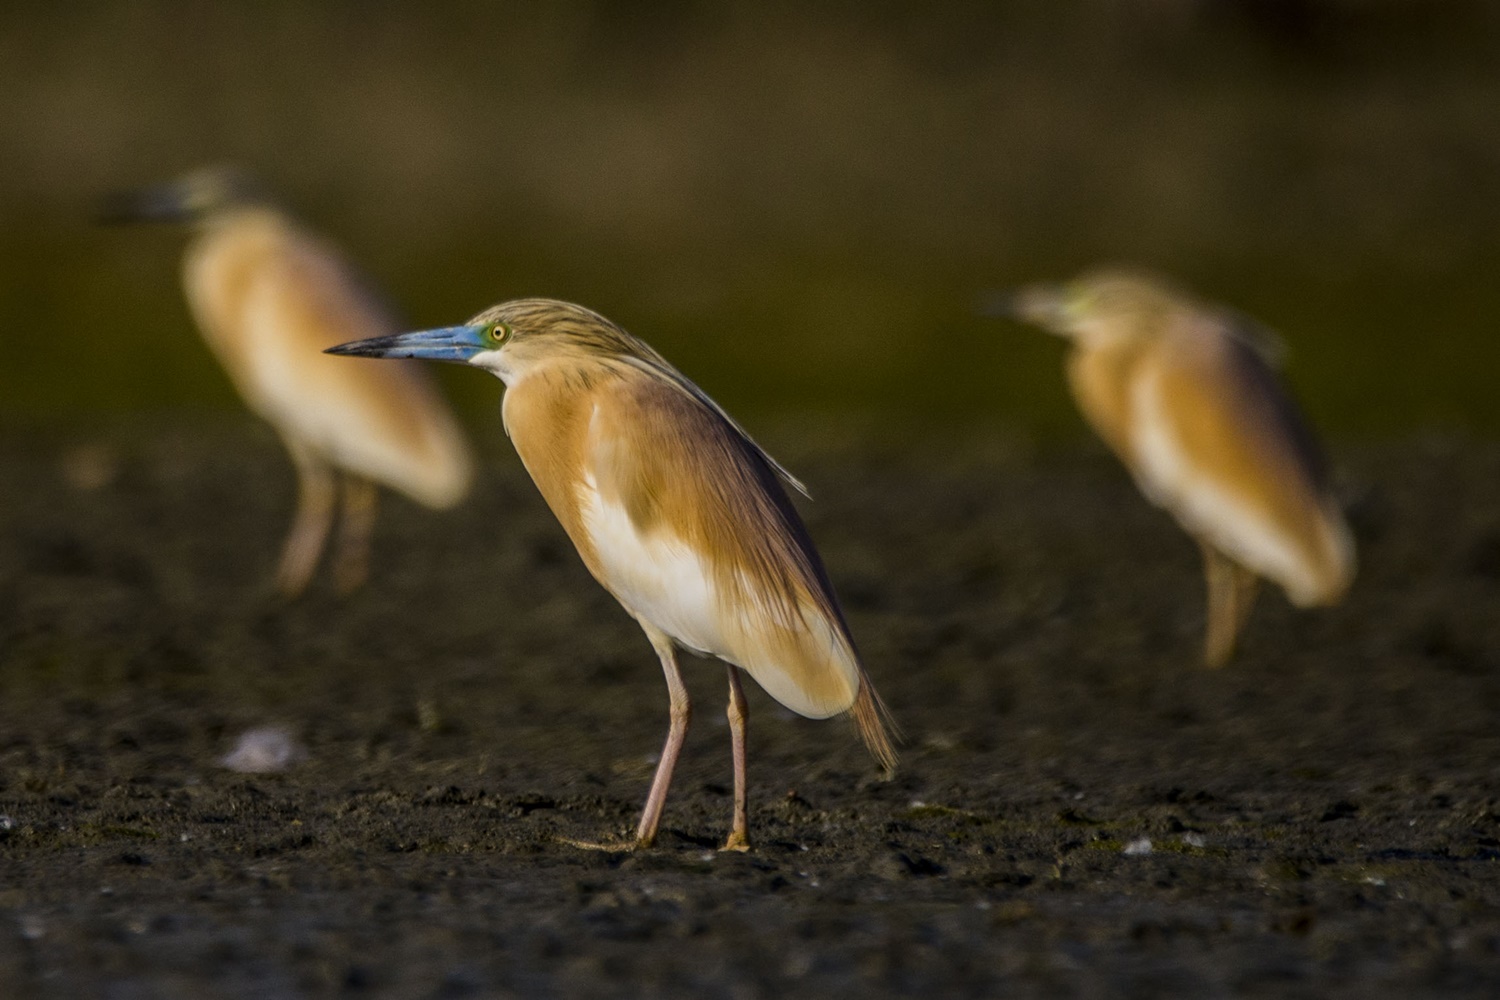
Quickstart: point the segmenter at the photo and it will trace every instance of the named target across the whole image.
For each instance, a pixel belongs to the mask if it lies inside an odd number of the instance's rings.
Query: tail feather
[[[860,737],[871,754],[887,772],[894,772],[898,759],[895,742],[901,738],[900,730],[889,710],[871,684],[868,678],[861,673],[859,690],[854,703],[849,711]]]

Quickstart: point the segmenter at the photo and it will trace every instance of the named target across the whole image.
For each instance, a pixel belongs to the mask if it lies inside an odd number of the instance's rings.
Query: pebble
[[[246,731],[240,736],[233,750],[218,761],[222,767],[241,773],[272,773],[282,771],[308,757],[305,749],[284,729],[277,727],[262,727]]]

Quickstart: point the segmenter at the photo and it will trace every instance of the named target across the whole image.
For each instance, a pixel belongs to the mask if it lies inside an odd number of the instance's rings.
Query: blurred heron
[[[739,671],[747,672],[777,701],[805,717],[824,718],[848,711],[870,752],[888,769],[895,761],[884,709],[861,665],[823,565],[779,479],[801,486],[706,395],[650,347],[605,318],[577,305],[546,299],[523,299],[494,306],[461,326],[345,344],[329,353],[386,358],[424,358],[464,363],[489,371],[506,383],[502,418],[518,454],[591,573],[641,626],[664,667],[670,702],[670,729],[637,831],[636,845],[652,844],[690,716],[689,698],[677,662],[675,646],[727,661],[735,811],[725,849],[747,849],[745,736],[748,714]]]
[[[209,167],[171,182],[109,199],[103,221],[172,221],[190,224],[196,233],[184,257],[184,282],[190,307],[202,334],[249,407],[276,428],[298,475],[298,508],[281,557],[277,579],[283,594],[296,595],[310,582],[333,525],[341,484],[342,516],[333,576],[341,592],[352,590],[365,580],[377,500],[376,483],[388,486],[433,509],[450,508],[468,493],[473,464],[462,432],[420,365],[360,368],[324,356],[323,349],[348,340],[392,334],[401,329],[361,277],[334,247],[297,224],[275,205],[255,179],[234,169]]]
[[[1145,497],[1168,510],[1202,547],[1208,594],[1206,661],[1212,667],[1227,663],[1254,601],[1260,576],[1282,585],[1293,604],[1303,607],[1335,604],[1349,587],[1355,570],[1354,547],[1316,441],[1274,374],[1279,345],[1268,334],[1237,315],[1195,299],[1161,279],[1129,271],[1107,270],[1088,274],[1066,285],[1024,288],[1011,303],[1011,313],[1072,341],[1068,370],[1074,395],[1088,422],[1125,463]]]

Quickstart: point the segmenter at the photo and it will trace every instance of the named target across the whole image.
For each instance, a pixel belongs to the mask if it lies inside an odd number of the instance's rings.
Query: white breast
[[[704,559],[680,540],[665,532],[642,536],[623,507],[602,497],[591,474],[586,474],[578,490],[580,516],[595,551],[604,583],[632,616],[646,621],[691,650],[727,658],[730,652],[719,619],[719,599]]]

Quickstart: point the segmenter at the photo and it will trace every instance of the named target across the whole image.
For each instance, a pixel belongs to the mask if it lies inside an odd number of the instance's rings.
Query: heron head
[[[590,359],[638,355],[650,350],[607,319],[583,307],[551,299],[523,299],[503,303],[481,312],[463,325],[420,331],[353,342],[328,349],[325,353],[350,356],[423,359],[465,364],[484,369],[510,383],[541,363],[578,363]]]
[[[1162,327],[1162,321],[1186,299],[1160,279],[1141,272],[1119,269],[1103,269],[1087,273],[1072,281],[1057,285],[1037,285],[1025,287],[1011,297],[1008,310],[1009,315],[1085,345],[1132,340],[1150,336]]]
[[[168,182],[106,196],[98,218],[105,223],[124,223],[158,221],[195,223],[204,221],[225,210],[269,203],[269,194],[255,177],[243,169],[232,166],[214,166],[197,169]]]

